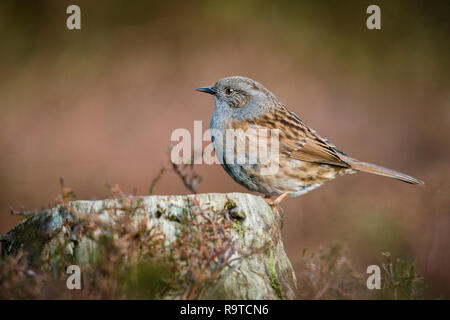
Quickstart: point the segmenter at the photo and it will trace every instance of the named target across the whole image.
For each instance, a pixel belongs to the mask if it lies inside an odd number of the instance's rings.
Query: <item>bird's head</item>
[[[214,86],[198,88],[197,91],[204,92],[213,95],[215,99],[215,104],[216,110],[219,114],[228,115],[234,120],[249,120],[267,112],[278,102],[277,98],[261,84],[251,79],[239,76],[233,76],[224,78],[216,82]]]

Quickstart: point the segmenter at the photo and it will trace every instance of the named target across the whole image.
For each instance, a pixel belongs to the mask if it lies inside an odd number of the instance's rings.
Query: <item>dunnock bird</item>
[[[319,135],[292,112],[272,93],[259,83],[251,79],[234,75],[220,80],[213,86],[196,89],[214,96],[215,108],[210,124],[212,141],[219,160],[226,172],[238,183],[251,190],[263,193],[269,204],[276,205],[288,196],[297,196],[305,193],[320,186],[325,182],[339,176],[360,171],[394,178],[412,184],[423,184],[423,182],[411,176],[372,164],[359,161],[343,153],[327,140]],[[226,133],[228,129],[241,129],[244,133],[251,129],[278,129],[278,170],[272,174],[261,174],[261,164],[238,163],[233,159],[227,159]],[[235,146],[229,146],[232,152],[236,152]]]

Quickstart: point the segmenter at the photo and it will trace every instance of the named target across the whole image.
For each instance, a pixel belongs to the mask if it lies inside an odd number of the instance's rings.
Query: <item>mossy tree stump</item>
[[[130,216],[131,220],[144,223],[144,228],[155,230],[163,235],[167,254],[174,252],[167,249],[183,235],[182,245],[186,245],[187,250],[194,251],[199,248],[204,251],[212,248],[198,239],[214,239],[221,247],[212,254],[205,266],[205,274],[210,275],[214,273],[210,269],[220,264],[216,279],[203,289],[201,298],[214,299],[295,299],[296,280],[292,266],[284,250],[280,229],[280,221],[273,209],[260,197],[242,193],[232,193],[226,194],[211,193],[204,194],[177,196],[151,196],[135,197],[131,200],[115,199],[92,201],[71,201],[65,206],[57,206],[50,210],[33,216],[25,220],[2,237],[2,255],[13,256],[22,250],[27,253],[28,260],[36,260],[44,254],[52,256],[57,254],[55,248],[61,241],[61,235],[65,234],[65,253],[71,255],[78,264],[90,264],[89,259],[103,244],[94,237],[76,232],[76,227],[86,217],[96,217],[91,222],[95,231],[95,224],[111,225],[112,238],[116,239],[122,236],[114,234],[114,227],[117,223],[116,216]],[[190,233],[200,232],[215,232],[218,236],[203,237],[202,233],[192,238]],[[167,292],[162,298],[181,297],[175,292]],[[222,222],[231,226],[227,232],[223,232]],[[191,221],[194,211],[199,216],[195,223]],[[183,258],[183,247],[178,252],[177,257]],[[207,223],[205,228],[199,229],[202,220]],[[216,219],[219,215],[223,218],[221,222]],[[194,294],[182,297],[196,297]],[[196,262],[187,260],[187,264]],[[146,242],[141,245],[152,245]]]

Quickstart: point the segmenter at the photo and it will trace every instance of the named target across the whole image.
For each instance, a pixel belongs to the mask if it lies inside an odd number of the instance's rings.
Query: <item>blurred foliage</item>
[[[391,253],[382,253],[383,258],[379,263],[381,270],[381,289],[368,289],[366,285],[368,274],[362,274],[355,269],[349,258],[348,248],[340,244],[337,244],[330,247],[322,247],[315,251],[310,252],[304,249],[302,256],[296,267],[298,282],[298,298],[305,299],[387,299],[400,300],[405,299],[409,300],[418,299],[422,299],[426,297],[426,292],[423,278],[416,274],[414,261],[411,259],[392,258]]]
[[[447,1],[377,1],[382,13],[382,31],[369,33],[365,25],[367,7],[372,2],[356,0],[342,2],[338,1],[258,1],[254,0],[246,1],[231,0],[226,2],[200,0],[185,2],[172,0],[168,1],[144,1],[106,0],[93,2],[85,0],[76,1],[82,12],[82,32],[70,32],[65,27],[66,7],[74,1],[47,0],[23,1],[7,1],[0,2],[0,34],[4,44],[0,52],[0,57],[5,68],[12,62],[24,62],[39,51],[54,52],[68,47],[82,55],[93,55],[97,51],[111,46],[120,30],[133,28],[140,43],[160,41],[174,44],[212,38],[216,41],[233,42],[243,35],[252,34],[246,41],[252,41],[253,37],[266,39],[269,50],[284,50],[279,45],[284,43],[285,49],[303,59],[325,54],[334,55],[333,61],[323,69],[339,67],[355,69],[370,68],[373,77],[382,78],[387,70],[379,66],[385,65],[400,71],[403,65],[408,65],[415,76],[420,71],[436,77],[447,79],[450,20],[449,22]],[[415,65],[416,57],[421,57],[422,65]]]
[[[383,253],[384,260],[382,264],[382,284],[381,292],[377,295],[381,299],[423,299],[425,291],[424,280],[423,278],[417,275],[414,260],[412,259],[403,260],[398,258],[394,259],[390,253],[388,252]]]
[[[341,245],[335,245],[328,248],[322,247],[315,251],[310,252],[304,249],[300,260],[296,266],[298,285],[298,297],[304,299],[349,299],[366,298],[368,291],[365,287],[361,276],[354,269],[351,262],[348,257],[348,249]]]

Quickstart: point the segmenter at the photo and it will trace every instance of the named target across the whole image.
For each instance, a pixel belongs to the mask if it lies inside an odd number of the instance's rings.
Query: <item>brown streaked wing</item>
[[[325,138],[320,137],[315,131],[311,129],[293,113],[288,110],[284,105],[275,112],[277,114],[276,119],[282,118],[282,121],[277,120],[275,123],[279,122],[281,125],[277,127],[280,131],[280,153],[286,154],[291,158],[303,161],[322,164],[326,164],[341,167],[348,168],[351,166],[340,157],[345,155],[332,144],[328,142]]]

